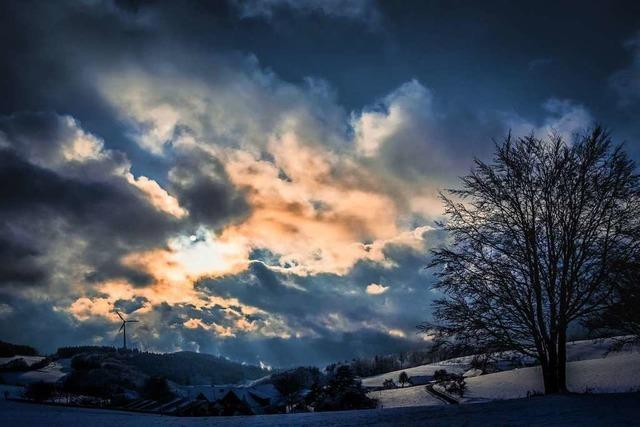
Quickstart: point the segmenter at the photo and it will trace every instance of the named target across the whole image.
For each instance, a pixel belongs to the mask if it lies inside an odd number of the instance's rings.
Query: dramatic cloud
[[[145,324],[132,332],[132,339],[151,349],[201,348],[204,339],[219,343],[203,347],[220,353],[224,340],[237,339],[249,343],[266,339],[330,341],[343,334],[372,333],[416,343],[412,330],[418,319],[404,313],[407,298],[427,281],[419,272],[427,261],[423,259],[408,276],[390,281],[400,271],[410,270],[407,254],[426,254],[433,228],[425,225],[416,226],[415,219],[438,215],[437,203],[421,192],[406,191],[418,187],[388,164],[386,174],[379,174],[384,154],[411,147],[411,142],[439,127],[428,90],[416,80],[405,84],[383,99],[382,104],[365,108],[361,114],[346,114],[325,91],[319,94],[314,86],[294,87],[259,69],[256,63],[240,61],[238,90],[252,89],[245,102],[228,79],[219,100],[216,85],[196,80],[180,81],[192,98],[177,97],[166,77],[137,74],[132,84],[130,74],[102,79],[102,92],[133,128],[132,138],[152,155],[170,160],[165,176],[166,190],[155,179],[133,175],[129,161],[119,152],[107,149],[103,140],[85,131],[71,117],[39,114],[7,117],[3,122],[3,143],[21,174],[30,169],[66,183],[46,192],[47,197],[72,191],[78,199],[31,197],[48,210],[60,205],[57,219],[69,224],[81,221],[83,230],[48,238],[48,248],[28,229],[19,228],[11,221],[7,257],[17,269],[5,272],[5,282],[50,281],[53,272],[73,286],[49,285],[62,298],[55,307],[79,323],[115,322],[114,309],[134,314]],[[584,109],[555,101],[544,106],[555,117],[545,120],[542,129],[577,130],[589,116]],[[93,209],[93,198],[85,202],[78,188],[91,184],[117,194],[130,194],[136,202],[127,212],[123,196],[98,201],[104,212]],[[151,212],[162,222],[156,224],[140,219],[140,229],[122,228],[120,214],[147,215]],[[59,271],[60,258],[49,260],[49,253],[65,254],[72,271]],[[157,332],[168,321],[177,334],[159,339]],[[270,112],[266,117],[252,100],[264,98]],[[169,122],[155,113],[154,104],[171,113]],[[527,121],[510,118],[509,126],[531,127]],[[359,279],[358,271],[364,263],[373,273]],[[67,213],[75,201],[74,211],[87,204],[88,213]],[[424,174],[418,184],[429,189],[429,174]],[[104,235],[109,229],[124,230],[123,234]],[[196,333],[198,338],[190,343],[183,340]],[[374,305],[367,296],[382,296]],[[16,239],[16,229],[29,238]],[[21,188],[42,186],[29,182]],[[364,293],[358,283],[368,283]],[[78,247],[69,244],[75,237]]]
[[[383,4],[373,1],[313,1],[141,2],[64,0],[59,2],[4,2],[0,16],[0,32],[10,58],[0,70],[0,181],[0,339],[31,342],[46,352],[61,344],[117,344],[115,309],[141,320],[128,332],[135,346],[154,351],[195,350],[276,366],[318,363],[424,346],[424,337],[415,333],[415,325],[429,318],[431,272],[426,269],[430,249],[447,239],[433,224],[443,213],[437,190],[455,185],[475,156],[487,158],[493,149],[492,138],[556,132],[568,138],[592,124],[596,114],[583,90],[561,90],[542,79],[545,70],[556,68],[561,61],[534,60],[520,51],[497,61],[484,44],[486,30],[473,27],[474,40],[453,40],[426,5]],[[635,61],[622,71],[619,64],[607,72],[619,94],[633,96],[637,42],[628,42]],[[513,84],[513,69],[537,75],[520,86]],[[9,326],[26,314],[30,315],[19,331]]]
[[[246,202],[247,212],[222,229],[215,242],[221,245],[245,246],[239,251],[237,264],[246,263],[252,249],[266,249],[279,256],[277,267],[302,275],[329,272],[344,274],[359,260],[366,259],[386,263],[382,249],[388,242],[402,240],[404,244],[420,248],[420,235],[402,225],[421,205],[420,194],[403,193],[402,183],[392,177],[380,176],[372,166],[361,162],[347,131],[348,117],[331,97],[330,92],[311,81],[304,87],[293,86],[260,69],[256,62],[250,59],[231,64],[220,64],[220,74],[227,75],[219,81],[180,80],[174,76],[147,75],[139,72],[108,76],[103,81],[103,93],[129,120],[133,119],[134,137],[140,146],[159,156],[176,156],[177,164],[169,172],[169,179],[180,201],[192,214],[193,219],[206,223],[211,211],[220,211],[219,200],[230,200],[224,187],[230,182],[241,195],[232,207],[222,207],[222,211],[238,211]],[[426,91],[419,83],[413,81],[388,98],[393,102],[414,87]],[[409,116],[404,126],[415,126],[416,116]]]
[[[260,70],[255,62],[241,62],[254,95],[225,109],[217,107],[216,86],[189,80],[180,83],[184,87],[201,85],[189,101],[168,94],[161,103],[177,118],[168,126],[152,111],[167,84],[163,77],[135,75],[140,84],[126,83],[124,92],[117,92],[119,77],[100,80],[110,89],[100,89],[132,127],[134,140],[151,155],[169,160],[168,170],[159,180],[168,184],[166,190],[155,179],[133,175],[129,161],[120,153],[105,148],[105,142],[84,130],[71,117],[39,114],[8,117],[3,122],[3,143],[20,174],[32,169],[51,176],[37,179],[65,183],[32,198],[48,210],[59,206],[56,219],[69,224],[81,222],[81,229],[48,238],[47,248],[31,230],[12,220],[8,257],[20,268],[5,272],[5,282],[50,281],[53,274],[72,287],[49,283],[51,293],[59,295],[56,310],[70,314],[70,322],[105,324],[116,322],[115,308],[135,315],[144,325],[132,332],[132,339],[148,349],[204,348],[222,353],[229,338],[249,343],[268,339],[334,341],[338,335],[367,334],[415,343],[421,341],[411,332],[418,320],[405,301],[429,280],[421,273],[427,248],[435,244],[433,228],[424,224],[439,213],[424,206],[432,203],[424,193],[406,190],[418,187],[388,165],[386,174],[380,174],[381,158],[393,144],[410,143],[418,134],[438,128],[428,92],[418,81],[409,82],[385,97],[379,113],[376,106],[365,108],[361,114],[347,114],[324,92],[319,96],[313,87],[293,87]],[[543,129],[577,130],[589,117],[585,110],[567,103],[550,102],[544,107],[556,117],[545,119]],[[97,185],[109,194],[131,194],[132,202],[124,202],[123,196],[85,200],[79,187]],[[270,102],[268,118],[252,107],[254,97]],[[140,230],[124,224],[121,216],[151,215],[139,221]],[[261,117],[260,127],[230,126],[230,120],[254,122],[253,117]],[[375,151],[362,152],[363,138],[379,138]],[[177,335],[158,336],[163,324],[170,324]],[[430,188],[427,173],[418,179],[419,185]],[[24,187],[43,187],[30,182],[16,189],[22,195]],[[29,237],[16,240],[15,229]],[[68,202],[66,194],[71,191],[77,196]],[[523,119],[517,124],[523,128],[531,125]],[[370,272],[359,278],[364,264]],[[120,233],[102,236],[112,228]],[[154,214],[160,223],[148,222]],[[234,91],[224,96],[238,98]],[[68,243],[77,239],[77,249]]]
[[[385,97],[379,104],[362,112],[359,116],[354,115],[351,122],[355,132],[355,141],[358,152],[365,156],[375,156],[388,144],[414,144],[427,136],[423,132],[428,129],[429,122],[433,120],[432,97],[429,91],[418,81],[412,80]]]
[[[6,271],[1,284],[8,285],[18,282],[44,285],[55,277],[69,286],[99,277],[124,277],[137,284],[146,281],[146,276],[122,264],[120,258],[130,251],[162,244],[166,235],[176,228],[175,217],[165,215],[164,206],[158,206],[159,200],[173,200],[153,181],[144,177],[134,177],[130,171],[130,164],[121,153],[104,149],[102,141],[81,129],[75,120],[69,117],[50,114],[19,114],[0,119],[0,173],[4,182],[12,183],[3,187],[0,208],[2,212],[2,237],[7,243],[6,259],[1,262],[16,271]],[[139,187],[141,178],[154,188],[155,194]],[[45,265],[51,270],[44,276]]]

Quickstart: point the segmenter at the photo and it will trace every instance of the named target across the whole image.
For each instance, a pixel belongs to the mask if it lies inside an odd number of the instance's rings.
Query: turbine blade
[[[122,331],[122,330],[125,326],[125,322],[124,321],[120,328],[118,332]]]
[[[120,317],[120,319],[124,321],[125,320],[121,314],[117,311],[114,312]]]
[[[136,323],[140,321],[137,320],[128,320],[125,322]]]

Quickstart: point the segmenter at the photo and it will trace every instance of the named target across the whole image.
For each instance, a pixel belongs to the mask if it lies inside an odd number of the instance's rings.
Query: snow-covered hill
[[[413,406],[435,406],[442,405],[443,402],[427,392],[424,386],[417,386],[393,389],[375,391],[368,393],[369,397],[374,398],[378,400],[378,407],[383,408],[411,407]]]
[[[42,356],[27,356],[15,355],[17,356],[7,357],[0,357],[0,366],[4,365],[13,361],[20,359],[24,360],[28,367],[35,363],[39,362],[45,358]]]
[[[616,339],[607,339],[576,341],[567,344],[568,365],[567,370],[568,390],[580,393],[607,393],[640,391],[640,346],[627,346],[617,353],[609,351]],[[519,398],[542,393],[543,387],[540,367],[529,367],[515,368],[499,372],[466,379],[467,390],[461,403],[467,403],[490,400]],[[429,376],[439,369],[445,369],[449,372],[461,374],[469,370],[473,356],[467,356],[365,378],[361,381],[367,387],[380,387],[385,379],[392,379],[397,383],[400,372],[405,372],[410,376]],[[383,407],[428,406],[444,403],[429,394],[423,385],[418,386],[370,392],[370,396],[377,398]],[[514,362],[514,354],[505,353],[494,357],[498,360]],[[509,366],[505,362],[498,366]],[[521,360],[527,363],[531,360]]]
[[[575,361],[567,363],[567,384],[569,391],[580,393],[607,393],[640,391],[640,352],[614,353],[605,358]],[[532,367],[507,371],[466,379],[467,391],[465,395],[466,401],[505,399],[521,398],[533,394],[541,394],[544,390],[540,367]]]
[[[400,370],[361,379],[363,386],[370,388],[381,387],[386,379],[392,379],[395,383],[399,383],[399,374],[405,371],[409,377],[419,377],[432,376],[436,370],[446,369],[448,372],[461,374],[468,370],[472,357],[466,357],[464,358],[458,358],[440,362]]]
[[[58,359],[39,369],[22,372],[5,372],[0,375],[7,384],[11,384],[24,385],[37,382],[41,382],[54,383],[61,379],[71,371],[70,364],[70,359]],[[19,356],[20,358],[24,358],[24,356]]]

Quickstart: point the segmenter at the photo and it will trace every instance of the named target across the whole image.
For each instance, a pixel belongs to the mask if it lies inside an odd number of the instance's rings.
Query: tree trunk
[[[551,360],[547,363],[541,365],[542,369],[544,388],[545,394],[556,394],[560,392],[559,388],[558,379],[558,375],[557,360]]]
[[[541,365],[543,376],[545,394],[567,393],[566,380],[566,329],[561,327],[549,348],[551,349],[548,360],[542,362]]]
[[[558,392],[563,393],[567,393],[566,372],[566,327],[561,326],[558,336],[558,388]]]

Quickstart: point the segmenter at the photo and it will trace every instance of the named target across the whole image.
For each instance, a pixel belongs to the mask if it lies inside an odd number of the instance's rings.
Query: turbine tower
[[[125,319],[118,311],[114,311],[119,317],[122,321],[122,324],[118,332],[123,331],[123,349],[125,350],[127,349],[126,342],[126,324],[129,323],[136,323],[140,321],[136,320],[125,320]]]

